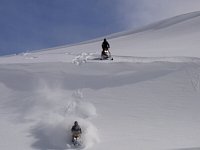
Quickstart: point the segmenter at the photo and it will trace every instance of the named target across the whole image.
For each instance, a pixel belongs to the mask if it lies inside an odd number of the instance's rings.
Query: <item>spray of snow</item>
[[[43,102],[47,101],[44,103],[49,105],[49,110],[41,115],[40,111],[40,120],[34,125],[32,129],[31,134],[37,141],[33,143],[33,147],[39,148],[56,149],[66,149],[66,147],[71,150],[71,128],[75,120],[78,121],[82,129],[83,133],[82,135],[83,147],[86,148],[92,147],[94,144],[100,142],[99,137],[97,129],[90,121],[91,118],[97,115],[95,106],[91,103],[85,100],[84,100],[82,91],[80,90],[75,91],[71,96],[67,95],[60,89],[55,90],[50,89],[46,87],[42,90],[40,92],[43,98]]]
[[[83,146],[86,149],[91,147],[96,143],[100,141],[98,136],[98,132],[96,128],[92,123],[87,120],[79,118],[80,117],[75,118],[69,115],[64,117],[60,115],[56,114],[48,114],[48,116],[47,116],[40,121],[37,125],[33,126],[32,130],[31,132],[34,137],[37,140],[33,143],[33,147],[39,148],[42,149],[66,149],[67,145],[69,149],[72,147],[71,142],[71,127],[75,121],[73,120],[77,120],[81,126],[83,132],[82,136]]]
[[[90,102],[84,99],[83,93],[81,90],[71,91],[67,91],[60,86],[59,81],[55,84],[48,82],[42,78],[39,78],[36,76],[23,71],[19,74],[24,77],[29,77],[26,83],[33,83],[29,84],[31,91],[27,88],[21,87],[19,91],[19,88],[14,84],[20,82],[22,83],[21,78],[7,85],[1,83],[0,86],[1,90],[0,93],[4,92],[4,98],[2,95],[2,99],[5,99],[4,106],[1,111],[8,111],[13,112],[10,118],[13,118],[16,123],[20,123],[24,122],[31,123],[32,126],[29,135],[36,140],[32,143],[32,147],[39,149],[66,149],[68,145],[72,145],[71,138],[71,128],[76,119],[79,123],[83,132],[82,139],[83,137],[83,146],[86,148],[90,147],[99,141],[99,137],[97,129],[91,122],[91,119],[97,115],[95,106]],[[2,70],[2,77],[1,79],[7,83],[4,79],[12,78],[12,76],[16,76],[18,72],[11,72],[11,74],[9,70]],[[10,87],[14,90],[18,89],[14,94],[10,94],[12,91]],[[3,73],[8,75],[4,78]],[[47,76],[44,77],[48,78]]]
[[[72,63],[73,63],[77,65],[81,65],[82,63],[86,63],[87,59],[87,55],[88,57],[87,53],[81,53],[81,54],[75,57],[72,61]]]

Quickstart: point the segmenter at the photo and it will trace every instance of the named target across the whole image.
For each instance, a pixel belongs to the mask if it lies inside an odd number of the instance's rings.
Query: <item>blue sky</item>
[[[176,0],[168,0],[167,2],[164,0],[0,0],[0,55],[9,54],[58,46],[87,40],[117,32],[131,29],[162,19],[183,13],[195,10],[199,10],[200,4],[199,0]]]

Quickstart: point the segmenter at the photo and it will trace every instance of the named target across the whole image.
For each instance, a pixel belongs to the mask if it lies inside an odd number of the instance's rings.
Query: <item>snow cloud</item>
[[[200,1],[198,0],[123,0],[119,0],[120,6],[118,9],[118,13],[122,15],[123,16],[120,16],[124,18],[122,24],[123,24],[125,28],[132,28],[151,23],[160,20],[164,19],[178,15],[191,12],[198,11],[200,10]]]

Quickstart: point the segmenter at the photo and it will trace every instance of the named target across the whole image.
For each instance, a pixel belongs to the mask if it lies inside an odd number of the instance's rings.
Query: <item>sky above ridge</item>
[[[10,54],[35,50],[69,44],[104,36],[113,33],[126,30],[134,29],[153,22],[180,14],[196,11],[200,11],[200,0],[0,0],[0,55]]]

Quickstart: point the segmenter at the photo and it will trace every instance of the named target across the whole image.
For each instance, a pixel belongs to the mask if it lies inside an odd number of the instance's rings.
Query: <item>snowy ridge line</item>
[[[197,17],[200,17],[200,11],[194,11],[196,12],[192,12],[180,15],[167,19],[162,20],[158,22],[152,24],[148,26],[146,26],[146,30],[156,30],[168,27],[179,23],[193,19]]]
[[[164,19],[155,23],[152,23],[147,25],[143,27],[139,27],[139,28],[126,31],[124,31],[107,35],[94,39],[74,44],[62,46],[60,47],[54,47],[57,49],[63,48],[67,47],[66,48],[74,46],[82,45],[91,43],[96,42],[102,41],[105,37],[108,39],[112,39],[137,33],[144,32],[150,30],[160,29],[163,28],[186,21],[200,16],[200,11],[196,11],[194,12],[193,12],[176,16],[168,19]],[[51,49],[47,49],[49,50],[53,50],[53,48]]]
[[[168,27],[173,25],[176,24],[192,19],[200,16],[200,11],[196,11],[194,12],[193,12],[176,16],[171,18],[165,19],[162,20],[155,23],[152,23],[139,28],[126,31],[124,31],[116,33],[111,34],[104,37],[101,37],[96,39],[83,42],[77,44],[77,45],[88,44],[94,42],[102,41],[102,39],[106,37],[108,39],[112,39],[121,37],[126,36],[133,34],[134,34],[147,31],[150,30],[156,30]],[[75,46],[76,44],[72,45],[70,46]]]
[[[164,19],[155,23],[153,23],[146,25],[142,27],[138,27],[138,28],[126,31],[123,31],[107,35],[99,37],[94,39],[83,41],[78,43],[70,44],[59,46],[52,47],[50,48],[46,48],[38,50],[33,50],[35,51],[29,50],[27,51],[33,53],[34,53],[46,51],[51,50],[62,49],[71,47],[76,46],[93,43],[102,41],[105,37],[108,39],[113,39],[138,33],[143,32],[150,30],[157,30],[171,26],[179,23],[193,19],[200,16],[200,11],[194,11],[196,12],[192,12],[185,14],[180,15],[166,19]],[[19,55],[27,52],[21,52],[23,53],[8,55],[4,55],[8,57],[10,56]],[[2,57],[1,55],[0,57]]]

